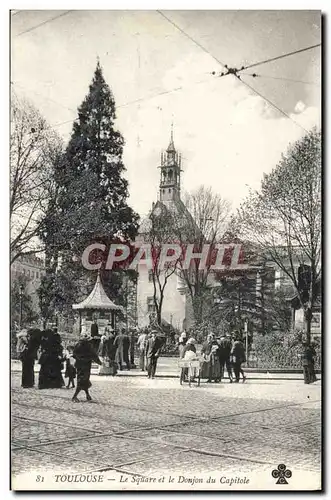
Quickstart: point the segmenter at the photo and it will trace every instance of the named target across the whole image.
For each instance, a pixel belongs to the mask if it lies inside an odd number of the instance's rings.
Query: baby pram
[[[201,370],[201,361],[198,359],[189,360],[185,359],[180,359],[177,365],[181,368],[180,377],[180,385],[187,381],[191,388],[191,382],[196,381],[198,387],[200,386]],[[187,380],[185,380],[185,371],[187,374]]]

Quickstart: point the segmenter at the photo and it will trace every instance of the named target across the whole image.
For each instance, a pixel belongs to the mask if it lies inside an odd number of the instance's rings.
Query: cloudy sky
[[[320,47],[245,71],[242,79],[293,118],[292,122],[233,76],[220,77],[211,75],[211,71],[222,72],[222,63],[232,67],[240,67],[320,43],[320,13],[312,11],[164,11],[170,22],[157,11],[72,11],[56,19],[50,20],[65,11],[14,11],[11,29],[11,81],[16,92],[30,98],[49,122],[67,142],[70,135],[73,121],[77,116],[77,109],[87,92],[99,56],[106,80],[113,91],[117,106],[117,126],[124,136],[126,143],[124,158],[130,187],[130,202],[142,216],[147,213],[158,192],[160,151],[168,146],[171,124],[173,120],[175,145],[184,155],[182,189],[190,191],[202,184],[212,187],[236,207],[248,191],[248,186],[257,188],[264,172],[270,172],[289,143],[297,139],[320,119]],[[250,75],[254,72],[262,76],[255,78]]]

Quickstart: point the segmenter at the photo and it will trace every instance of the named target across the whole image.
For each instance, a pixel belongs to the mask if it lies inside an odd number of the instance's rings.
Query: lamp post
[[[22,323],[23,309],[23,298],[24,286],[22,285],[20,285],[19,290],[20,309],[19,320],[19,328],[21,331],[22,327]]]
[[[249,320],[245,319],[244,324],[245,337],[246,357],[246,361],[248,367],[248,321]]]

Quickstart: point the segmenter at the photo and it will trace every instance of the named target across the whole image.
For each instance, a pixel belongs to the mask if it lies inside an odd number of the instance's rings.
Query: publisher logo
[[[291,470],[287,469],[285,464],[279,464],[277,468],[273,470],[271,474],[273,478],[277,479],[277,480],[276,484],[280,484],[285,485],[283,484],[288,484],[287,479],[291,478],[292,474]]]

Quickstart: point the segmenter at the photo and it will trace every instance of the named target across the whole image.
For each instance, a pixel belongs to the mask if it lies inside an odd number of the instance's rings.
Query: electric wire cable
[[[33,31],[38,28],[42,26],[68,14],[73,11],[69,10],[65,12],[57,15],[49,19],[44,21],[37,25],[31,27],[21,32],[14,36],[16,37],[20,36],[29,32]]]
[[[303,127],[300,123],[296,122],[293,118],[271,101],[271,100],[264,96],[258,91],[246,82],[237,76],[238,80],[240,81],[249,88],[256,94],[266,101],[270,105],[277,110],[283,115],[289,119],[295,124],[305,131],[307,133],[309,133],[308,130]]]
[[[181,28],[174,22],[161,11],[157,9],[157,12],[185,36],[189,39],[202,50],[209,55],[222,66],[225,67],[225,64],[212,54],[210,53],[208,49],[204,47],[201,43],[196,40],[190,35]]]

